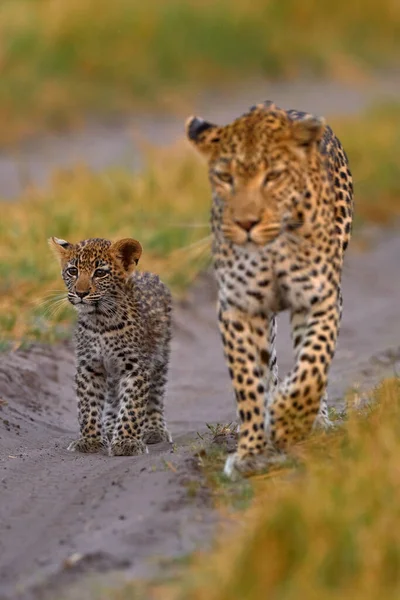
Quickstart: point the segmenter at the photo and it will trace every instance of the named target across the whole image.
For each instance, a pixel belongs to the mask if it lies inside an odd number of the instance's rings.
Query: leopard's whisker
[[[171,252],[170,256],[176,254],[177,254],[191,250],[196,248],[199,246],[209,246],[211,241],[212,237],[211,235],[208,235],[192,243],[174,250],[174,251]]]
[[[192,229],[209,228],[209,222],[201,223],[194,223],[191,222],[187,223],[170,223],[169,225],[170,227],[179,228]]]
[[[52,319],[58,315],[64,307],[68,306],[69,304],[68,300],[65,298],[59,301],[48,307],[44,310],[44,315],[47,317]]]
[[[56,301],[65,297],[65,290],[61,292],[58,292],[50,297],[45,298],[47,297],[36,298],[31,300],[30,303],[38,307],[46,304],[50,304]]]
[[[44,302],[36,304],[34,305],[39,309],[41,309],[45,313],[49,311],[56,306],[64,304],[67,300],[68,299],[64,296],[65,297],[54,300],[50,302]]]

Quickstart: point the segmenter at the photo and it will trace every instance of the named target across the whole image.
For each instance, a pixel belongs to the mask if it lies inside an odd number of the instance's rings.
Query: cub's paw
[[[95,439],[83,437],[69,444],[67,450],[72,452],[91,453],[104,452],[107,448],[106,442],[100,438],[95,438]]]
[[[132,438],[123,438],[121,439],[115,439],[110,443],[108,451],[109,456],[131,456],[143,454],[148,452],[146,445],[140,440]]]
[[[169,432],[165,427],[161,429],[148,429],[143,435],[143,439],[146,444],[155,444],[159,443],[164,442],[172,443],[172,438]]]
[[[224,468],[224,474],[232,480],[236,480],[240,477],[249,477],[268,470],[268,467],[273,464],[284,462],[286,459],[286,455],[267,449],[262,453],[254,455],[244,454],[241,455],[237,452],[228,456]]]

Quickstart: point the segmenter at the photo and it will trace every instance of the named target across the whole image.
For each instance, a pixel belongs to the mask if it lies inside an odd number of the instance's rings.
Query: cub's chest
[[[77,348],[78,352],[88,354],[100,360],[106,360],[110,361],[122,350],[127,347],[132,340],[132,334],[129,327],[122,321],[115,323],[97,323],[93,321],[78,324],[76,336]]]

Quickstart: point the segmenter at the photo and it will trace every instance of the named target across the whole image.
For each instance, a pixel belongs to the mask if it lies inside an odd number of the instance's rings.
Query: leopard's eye
[[[109,276],[109,271],[106,269],[101,268],[97,268],[94,272],[93,276],[99,278],[106,277],[108,274]]]
[[[263,183],[264,186],[271,182],[276,180],[280,178],[285,172],[285,170],[271,170],[266,174],[264,178]]]
[[[75,267],[69,267],[66,271],[67,274],[73,277],[76,277],[78,274],[78,269]]]
[[[230,185],[232,185],[234,180],[233,181],[233,176],[229,173],[216,171],[215,174],[219,180]]]

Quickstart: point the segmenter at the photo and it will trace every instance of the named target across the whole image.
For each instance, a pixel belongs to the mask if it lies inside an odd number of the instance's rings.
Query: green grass
[[[228,82],[256,76],[289,78],[306,74],[353,78],[366,71],[394,66],[398,60],[400,33],[400,20],[397,0],[356,0],[352,2],[338,0],[333,4],[316,0],[234,0],[191,0],[155,0],[145,3],[134,0],[67,0],[2,0],[0,7],[0,116],[2,124],[0,141],[8,141],[46,127],[61,128],[79,123],[87,113],[105,115],[130,110],[137,105],[175,107],[185,97],[205,87],[225,86]]]
[[[187,145],[178,144],[174,147],[150,152],[144,171],[133,175],[125,171],[94,173],[83,167],[54,175],[52,183],[47,190],[26,192],[16,203],[3,203],[0,230],[0,347],[7,347],[7,342],[18,343],[39,339],[50,342],[69,335],[73,312],[69,306],[55,303],[64,290],[58,267],[47,247],[47,238],[52,235],[74,241],[92,237],[116,238],[129,236],[136,237],[143,244],[144,252],[140,267],[158,272],[176,293],[181,293],[193,280],[197,273],[209,264],[209,210],[211,199],[205,166]],[[332,123],[348,153],[355,183],[356,223],[361,224],[369,221],[393,224],[400,215],[400,180],[398,176],[397,161],[400,154],[400,106],[380,107],[355,119],[343,119]]]

